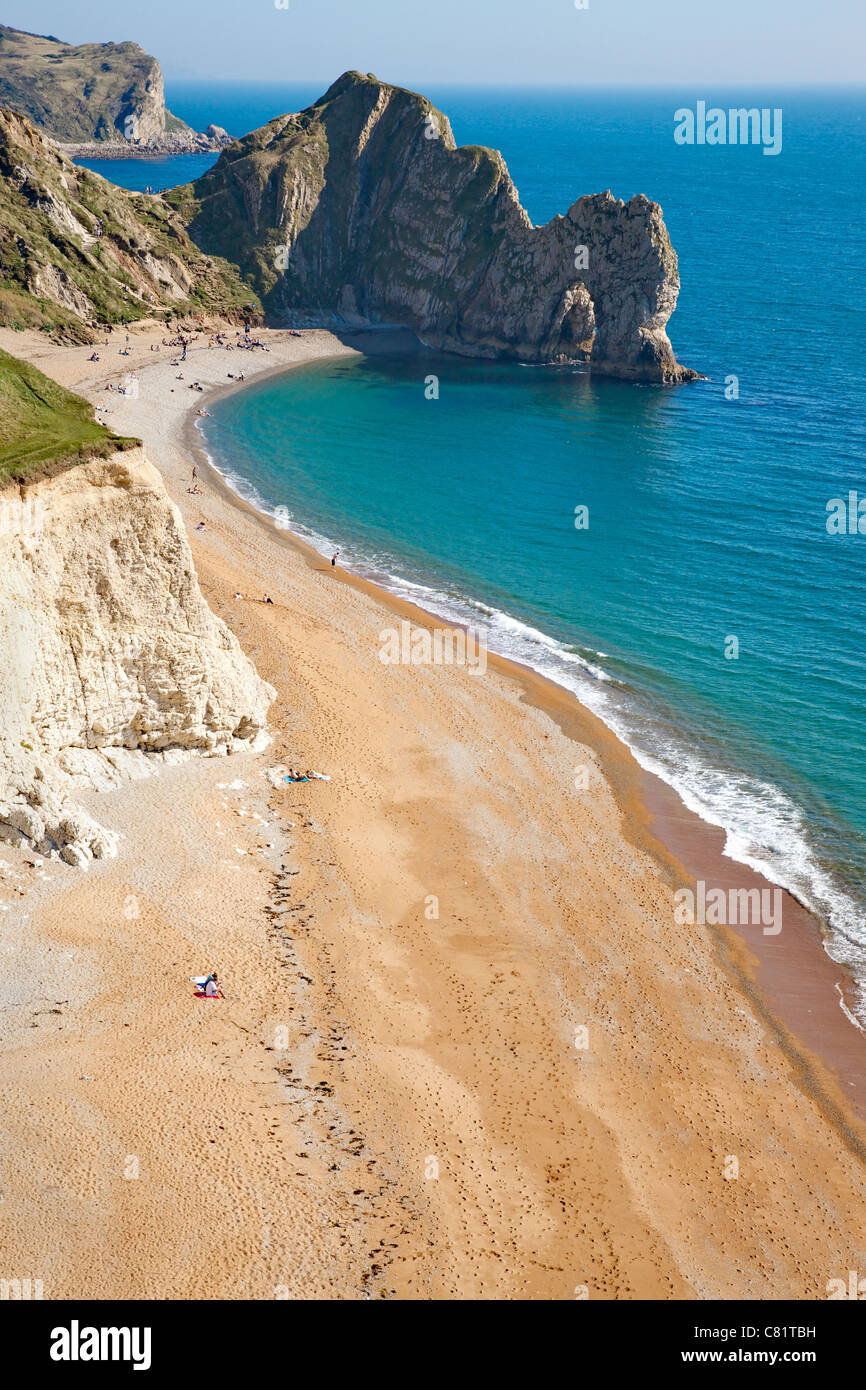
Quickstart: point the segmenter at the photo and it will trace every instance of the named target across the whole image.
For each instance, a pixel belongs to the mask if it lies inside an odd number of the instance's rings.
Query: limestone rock
[[[225,755],[262,746],[268,708],[276,693],[258,677],[232,633],[209,609],[201,593],[180,515],[166,494],[160,477],[139,447],[19,488],[19,499],[32,503],[24,514],[41,518],[39,530],[0,533],[0,836],[23,837],[42,853],[60,853],[66,862],[81,866],[116,852],[116,838],[74,802],[75,789],[105,789],[161,764],[195,754]]]
[[[579,198],[564,215],[535,228],[523,208],[500,153],[480,147],[457,147],[447,118],[421,96],[358,73],[347,73],[313,106],[297,115],[282,116],[233,144],[197,182],[167,195],[183,213],[193,240],[205,250],[235,261],[273,316],[297,322],[388,322],[409,326],[429,345],[466,355],[515,358],[531,362],[585,359],[598,371],[630,379],[676,382],[697,375],[677,363],[665,329],[680,290],[677,262],[658,204],[639,194],[626,203],[607,192]]]

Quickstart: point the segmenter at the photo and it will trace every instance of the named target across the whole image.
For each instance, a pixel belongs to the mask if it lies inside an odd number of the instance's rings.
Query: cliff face
[[[235,260],[274,317],[316,316],[407,324],[433,346],[468,355],[505,356],[531,361],[585,359],[597,370],[630,379],[676,381],[696,375],[677,363],[665,329],[680,289],[676,259],[659,206],[641,195],[624,204],[607,192],[582,198],[544,227],[533,228],[499,153],[479,147],[456,147],[448,120],[422,96],[349,72],[306,112],[279,118],[229,147],[202,179],[169,195],[200,247]]]
[[[228,754],[257,745],[275,692],[260,679],[228,628],[212,614],[201,595],[181,517],[140,448],[104,459],[95,459],[56,476],[0,494],[0,837],[29,842],[42,853],[59,853],[67,862],[85,867],[91,858],[114,854],[115,838],[75,804],[75,788],[108,788],[122,778],[144,776],[159,762],[174,761],[193,753]]]
[[[679,290],[678,264],[658,205],[640,195],[623,204],[608,192],[583,197],[544,227],[532,227],[499,153],[478,147],[456,147],[447,119],[420,96],[357,74],[345,74],[316,105],[297,115],[280,117],[225,149],[216,165],[195,183],[158,198],[129,193],[74,165],[23,117],[0,109],[0,322],[18,327],[43,326],[88,339],[85,322],[143,318],[163,306],[255,315],[259,297],[274,321],[401,323],[435,347],[463,354],[535,361],[586,360],[595,370],[628,379],[677,382],[697,375],[677,363],[666,330]]]
[[[15,327],[47,327],[86,341],[93,340],[86,323],[140,319],[166,307],[182,312],[186,308],[204,308],[231,313],[255,297],[230,266],[207,257],[191,241],[180,219],[161,198],[127,192],[68,159],[23,116],[0,108],[0,323]]]
[[[165,109],[163,76],[158,62],[133,42],[71,46],[53,37],[37,36],[0,25],[0,102],[25,115],[50,136],[59,141],[148,144],[163,139],[167,128],[188,129]]]

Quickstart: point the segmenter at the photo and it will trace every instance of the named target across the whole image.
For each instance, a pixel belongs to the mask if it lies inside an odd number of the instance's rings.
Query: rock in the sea
[[[166,196],[180,210],[197,245],[238,265],[274,317],[299,321],[387,322],[409,326],[429,345],[456,353],[531,361],[586,360],[598,371],[630,379],[676,382],[697,375],[677,363],[665,329],[680,290],[677,263],[659,205],[640,195],[625,203],[606,192],[579,198],[566,213],[540,228],[531,224],[499,152],[475,146],[457,148],[448,119],[422,96],[359,73],[347,73],[313,106],[300,114],[280,117],[230,146],[199,180]]]

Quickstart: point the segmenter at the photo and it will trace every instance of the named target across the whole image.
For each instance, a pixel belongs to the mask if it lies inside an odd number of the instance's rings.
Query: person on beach
[[[331,566],[335,568],[340,551],[338,549],[334,554],[331,559]]]

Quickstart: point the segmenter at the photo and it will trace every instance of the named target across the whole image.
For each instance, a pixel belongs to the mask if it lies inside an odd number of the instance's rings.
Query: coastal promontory
[[[78,154],[92,153],[169,152],[218,148],[228,141],[225,132],[201,135],[178,118],[165,106],[163,75],[158,61],[133,42],[68,44],[53,36],[40,36],[0,25],[0,103],[29,118],[44,134]]]
[[[583,197],[543,227],[531,224],[500,153],[480,146],[457,147],[448,119],[423,96],[356,72],[348,72],[305,112],[279,117],[230,146],[200,179],[168,195],[200,248],[236,263],[274,320],[300,322],[393,323],[412,328],[429,346],[466,355],[535,361],[585,360],[598,372],[633,380],[680,381],[697,375],[677,362],[665,329],[680,291],[677,261],[659,205],[641,194],[624,203],[607,191]]]

